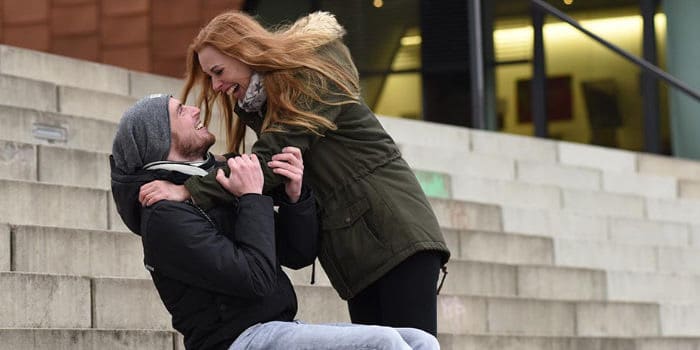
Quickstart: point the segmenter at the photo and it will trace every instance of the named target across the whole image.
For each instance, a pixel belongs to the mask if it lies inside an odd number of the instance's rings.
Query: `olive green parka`
[[[337,130],[325,130],[322,137],[308,131],[282,126],[285,132],[261,132],[262,113],[248,113],[236,107],[236,114],[259,135],[251,150],[260,158],[264,174],[266,191],[283,182],[284,178],[275,174],[266,165],[273,155],[279,153],[285,146],[295,146],[301,149],[304,162],[304,182],[314,189],[320,211],[321,232],[318,257],[334,288],[343,300],[352,298],[404,260],[417,252],[429,250],[438,252],[444,265],[449,258],[450,254],[433,211],[414,174],[402,157],[396,144],[383,128],[374,114],[363,102],[340,105],[315,104],[314,112],[335,123]],[[196,204],[205,208],[232,201],[231,196],[217,182],[213,173],[205,177],[191,177],[185,184]],[[323,54],[335,55],[334,59],[348,58],[347,49],[340,40],[335,40],[322,49]],[[342,63],[353,65],[351,61]]]

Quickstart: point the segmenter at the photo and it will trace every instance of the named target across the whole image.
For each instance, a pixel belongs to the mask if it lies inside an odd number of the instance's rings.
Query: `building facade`
[[[541,49],[543,62],[537,60],[537,26],[533,27],[533,0],[234,0],[0,0],[0,42],[7,44],[176,77],[182,77],[186,47],[201,26],[218,13],[230,9],[238,9],[257,15],[265,23],[271,25],[291,21],[312,11],[325,10],[334,13],[348,31],[346,39],[361,75],[364,99],[378,114],[431,121],[524,135],[535,135],[555,139],[700,159],[700,139],[692,136],[700,126],[699,106],[697,101],[664,82],[649,81],[649,73],[567,23],[549,13],[543,16]],[[546,4],[570,17],[588,31],[636,57],[647,59],[678,78],[690,88],[700,88],[700,45],[695,44],[698,11],[691,0],[547,0]],[[538,107],[538,91],[543,93],[543,105]],[[539,66],[543,70],[542,80],[534,73]]]

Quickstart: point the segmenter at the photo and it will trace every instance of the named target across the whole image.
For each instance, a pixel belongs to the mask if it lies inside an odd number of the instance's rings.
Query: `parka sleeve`
[[[277,269],[276,246],[274,228],[274,214],[271,197],[249,194],[240,197],[237,220],[234,227],[235,233],[233,241],[226,237],[209,221],[198,212],[196,208],[184,203],[160,202],[154,205],[144,220],[143,237],[146,264],[153,270],[177,280],[211,291],[228,295],[247,297],[257,297],[267,295],[273,291],[277,283]]]
[[[287,130],[276,132],[261,132],[259,139],[253,144],[252,153],[256,154],[261,163],[264,177],[264,185],[263,192],[267,193],[285,181],[284,177],[276,174],[267,165],[273,155],[281,152],[284,147],[291,146],[298,147],[304,156],[320,136],[314,134],[305,129],[286,127],[282,126]],[[190,193],[193,200],[199,206],[205,209],[209,209],[219,204],[231,203],[234,197],[217,183],[214,172],[203,177],[193,176],[184,183]],[[315,112],[333,122],[341,113],[343,108],[339,105],[326,105],[316,104]],[[227,175],[229,170],[225,168]]]

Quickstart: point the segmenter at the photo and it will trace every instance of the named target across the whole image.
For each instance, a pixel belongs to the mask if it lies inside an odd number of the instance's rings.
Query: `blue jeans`
[[[354,350],[358,349],[367,350],[439,350],[439,345],[437,339],[424,331],[412,328],[395,328],[378,326],[360,325],[346,323],[336,324],[306,324],[298,321],[292,322],[273,321],[254,325],[245,330],[234,342],[228,350],[273,350],[277,349],[290,350]]]

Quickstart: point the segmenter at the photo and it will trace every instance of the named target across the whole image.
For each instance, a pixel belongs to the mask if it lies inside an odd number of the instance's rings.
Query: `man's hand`
[[[264,181],[263,175],[258,158],[255,154],[243,154],[243,155],[228,159],[227,164],[230,169],[230,175],[227,177],[222,169],[217,170],[216,180],[229,192],[238,197],[251,193],[261,194]]]
[[[180,201],[184,201],[190,198],[190,194],[184,185],[176,185],[167,181],[159,180],[155,180],[140,186],[139,197],[139,201],[143,207],[150,206],[162,200]]]
[[[300,149],[296,147],[289,146],[282,149],[282,153],[279,153],[272,156],[272,160],[266,164],[273,170],[273,172],[289,179],[285,184],[285,191],[291,203],[295,203],[299,200],[301,193],[304,165],[303,167],[303,160]]]

